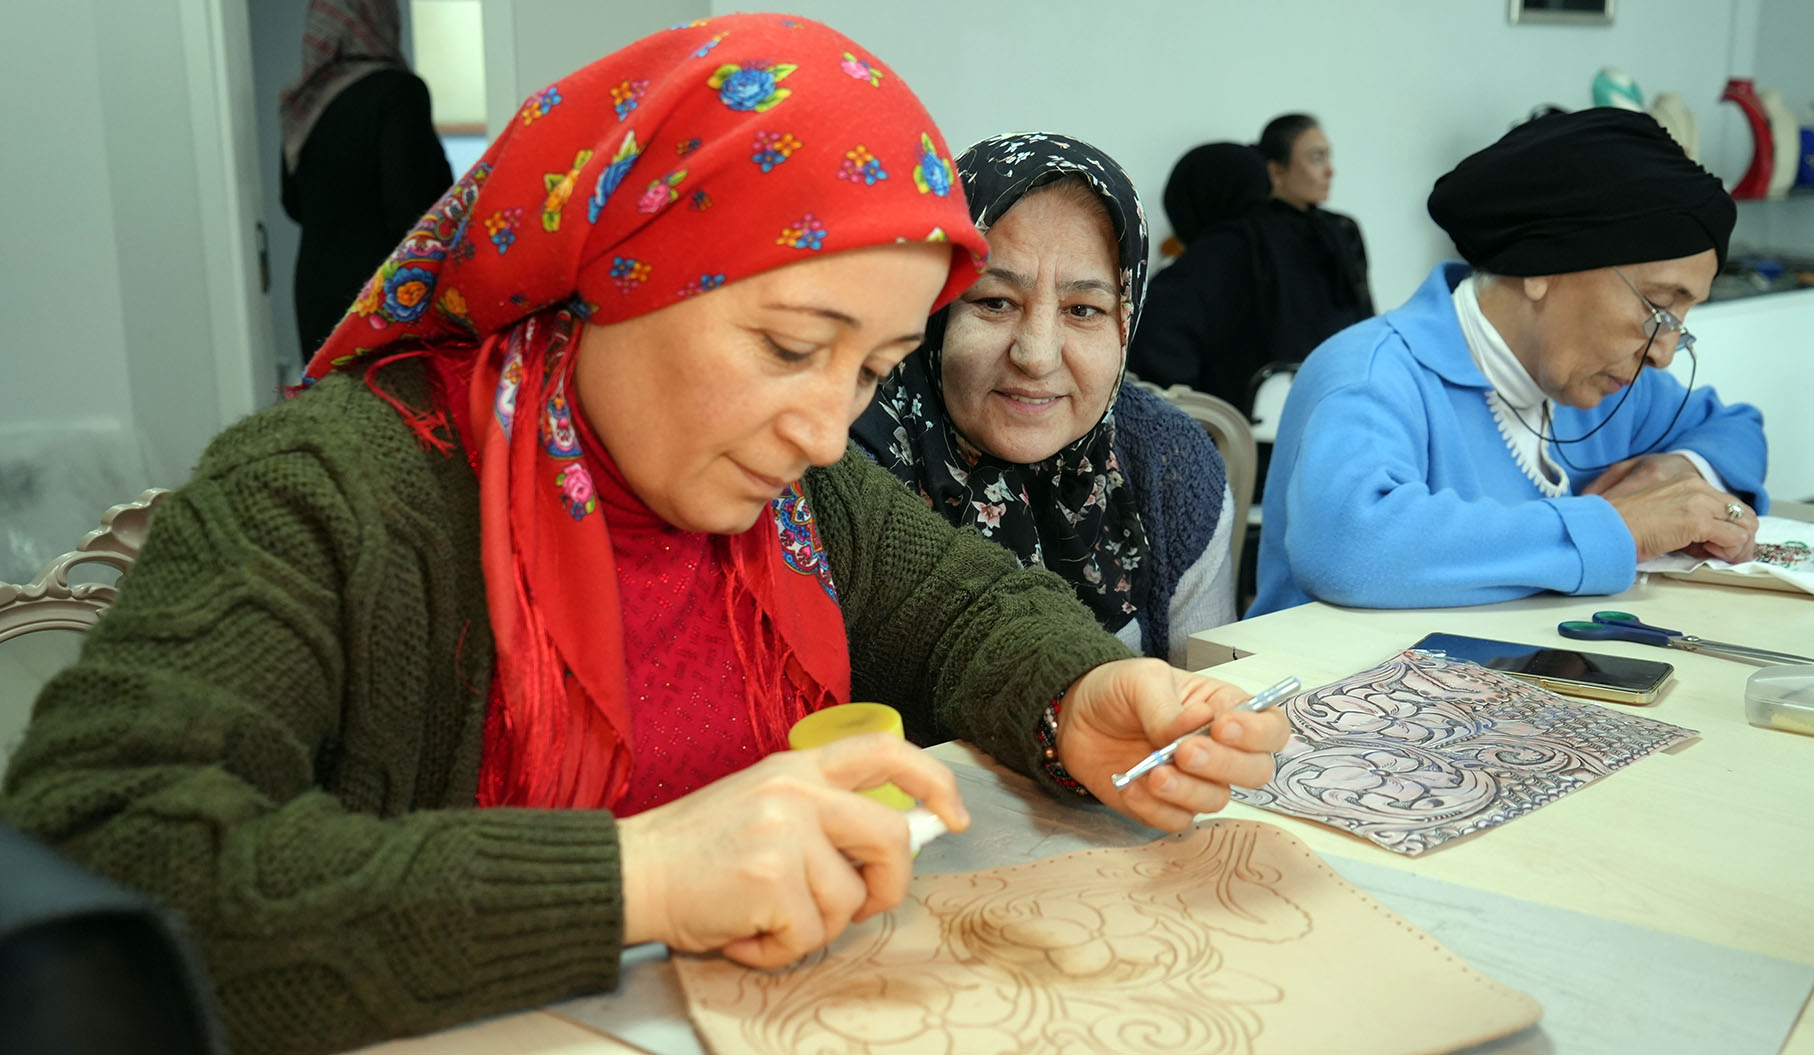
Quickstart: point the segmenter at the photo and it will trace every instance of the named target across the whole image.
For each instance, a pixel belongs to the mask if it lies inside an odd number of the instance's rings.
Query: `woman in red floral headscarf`
[[[1224,722],[1125,793],[1108,776],[1243,699],[1234,688],[1136,658],[1096,624],[1065,583],[948,524],[845,440],[877,382],[920,342],[927,315],[972,281],[983,252],[937,129],[895,74],[854,42],[800,18],[722,17],[661,32],[540,91],[380,269],[308,369],[309,390],[219,437],[188,484],[162,504],[141,557],[78,664],[47,686],[0,803],[5,818],[179,907],[202,942],[237,1049],[324,1052],[614,985],[622,947],[651,939],[767,967],[787,963],[903,897],[911,869],[905,820],[854,791],[892,781],[959,829],[968,823],[948,770],[896,738],[861,738],[814,751],[784,752],[786,731],[801,715],[852,697],[894,704],[917,742],[960,736],[1065,793],[1088,792],[1146,822],[1175,828],[1226,802],[1229,784],[1262,784],[1286,729],[1276,714]]]

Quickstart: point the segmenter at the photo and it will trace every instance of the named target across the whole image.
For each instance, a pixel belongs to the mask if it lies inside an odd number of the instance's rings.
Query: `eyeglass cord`
[[[1648,342],[1637,369],[1619,401],[1603,420],[1581,436],[1565,439],[1552,434],[1546,435],[1551,425],[1551,400],[1545,399],[1543,407],[1543,430],[1534,429],[1515,412],[1512,416],[1526,430],[1537,436],[1539,444],[1552,443],[1556,445],[1556,454],[1566,468],[1576,472],[1585,471],[1585,467],[1577,466],[1567,458],[1563,445],[1583,442],[1596,434],[1613,419],[1629,397],[1648,361],[1650,342]],[[1683,349],[1689,354],[1691,362],[1691,375],[1682,400],[1671,418],[1657,438],[1645,449],[1632,456],[1636,457],[1651,453],[1670,433],[1682,413],[1691,394],[1698,371],[1698,357],[1689,345]],[[1650,340],[1654,342],[1654,333]]]

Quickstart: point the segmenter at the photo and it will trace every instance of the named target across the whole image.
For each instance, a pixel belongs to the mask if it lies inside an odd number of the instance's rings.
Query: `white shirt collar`
[[[1481,309],[1477,292],[1478,275],[1470,274],[1453,290],[1452,299],[1471,358],[1489,383],[1509,405],[1520,411],[1527,411],[1542,404],[1546,399],[1537,384]]]
[[[1568,492],[1569,476],[1551,455],[1542,436],[1548,424],[1547,400],[1536,383],[1480,308],[1477,292],[1477,275],[1469,275],[1453,290],[1452,299],[1471,358],[1491,386],[1485,397],[1505,445],[1520,470],[1546,497],[1558,497]]]

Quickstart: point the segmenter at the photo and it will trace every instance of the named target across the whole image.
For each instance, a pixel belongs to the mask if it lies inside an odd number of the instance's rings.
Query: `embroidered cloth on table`
[[[1755,586],[1814,594],[1814,523],[1781,517],[1764,516],[1759,518],[1756,558],[1750,561],[1736,564],[1716,559],[1701,559],[1682,553],[1670,553],[1638,564],[1638,571],[1663,573],[1679,577],[1723,582],[1730,585]]]
[[[831,947],[777,973],[746,969],[720,957],[674,957],[692,1018],[707,1046],[716,1053],[1052,1052],[1347,1053],[1448,1051],[1503,1037],[1536,1023],[1543,1011],[1536,1001],[1487,977],[1429,936],[1347,883],[1302,842],[1272,824],[1222,819],[1141,846],[1083,851],[983,872],[917,876],[899,908],[848,929]]]
[[[1637,759],[1698,735],[1696,731],[1591,703],[1570,700],[1485,667],[1431,653],[1408,650],[1379,666],[1297,696],[1283,704],[1294,734],[1278,756],[1274,779],[1258,789],[1235,789],[1235,798],[1250,805],[1330,825],[1402,854],[1416,856],[1452,840],[1507,823],[1607,775]]]

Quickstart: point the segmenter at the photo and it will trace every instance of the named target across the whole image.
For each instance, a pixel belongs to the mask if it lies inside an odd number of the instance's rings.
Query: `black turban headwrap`
[[[1177,239],[1187,246],[1203,231],[1266,203],[1272,192],[1271,178],[1257,150],[1238,143],[1222,142],[1201,145],[1185,153],[1175,165],[1164,189],[1163,205]]]
[[[1677,258],[1713,249],[1724,264],[1737,210],[1720,180],[1692,161],[1651,116],[1609,107],[1540,117],[1510,131],[1496,143],[1468,157],[1437,181],[1427,203],[1430,215],[1450,236],[1463,257],[1478,269],[1507,276],[1548,275]]]

